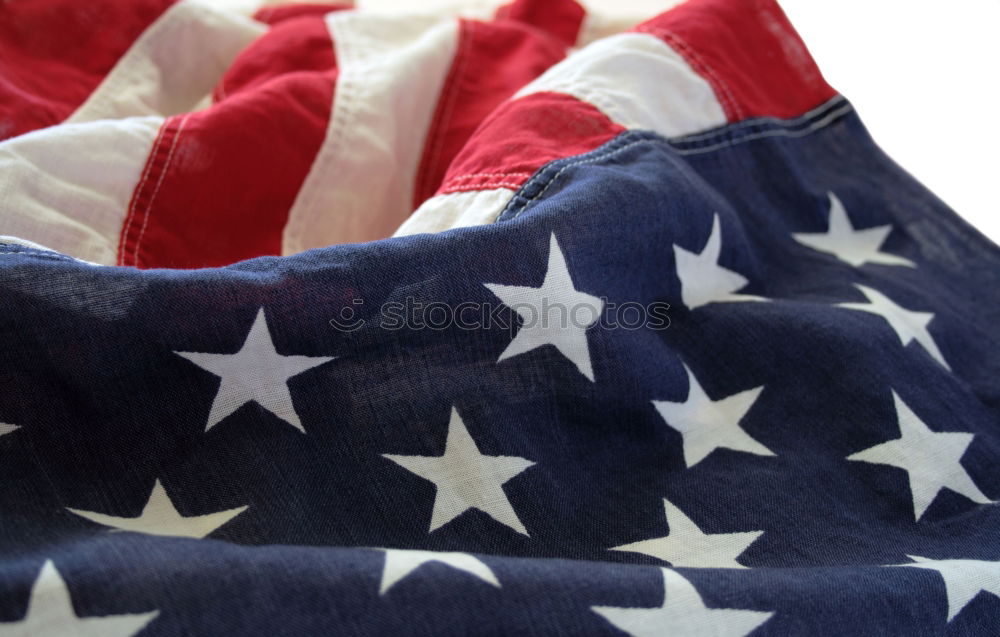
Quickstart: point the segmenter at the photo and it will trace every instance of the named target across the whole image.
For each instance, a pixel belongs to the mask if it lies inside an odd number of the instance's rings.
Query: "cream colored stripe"
[[[266,30],[265,26],[236,11],[217,8],[199,0],[182,0],[171,7],[147,28],[119,60],[109,73],[83,104],[67,119],[68,123],[149,115],[169,116],[190,110],[209,94],[238,53]]]
[[[625,128],[651,130],[668,137],[693,133],[725,124],[727,120],[711,86],[675,51],[656,37],[646,34],[627,33],[606,37],[576,51],[518,92],[513,100],[537,92],[550,91],[565,93],[594,106]],[[498,189],[455,193],[437,196],[425,202],[397,231],[397,235],[439,231],[454,227],[492,223],[514,195],[509,189]]]
[[[516,94],[515,98],[537,92],[550,91],[569,94],[596,107],[614,121],[630,129],[651,130],[667,137],[689,134],[726,124],[727,118],[711,86],[689,66],[682,56],[658,38],[644,33],[627,33],[607,37],[573,53],[565,60],[551,68]]]
[[[336,84],[333,108],[325,140],[294,203],[283,236],[283,255],[336,243],[366,241],[388,236],[411,212],[414,181],[437,100],[456,51],[457,20],[425,15],[364,15],[350,10],[326,16],[340,71]]]
[[[58,125],[0,142],[0,231],[38,243],[56,251],[99,264],[111,265],[115,263],[122,224],[132,195],[164,119],[159,116]]]
[[[506,187],[487,190],[475,190],[437,195],[426,200],[398,229],[393,236],[402,236],[423,233],[434,233],[453,228],[470,226],[485,225],[493,222],[513,197],[514,191]]]

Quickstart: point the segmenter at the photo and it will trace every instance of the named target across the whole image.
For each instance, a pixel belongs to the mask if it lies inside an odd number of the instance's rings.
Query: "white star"
[[[828,231],[823,233],[793,233],[792,237],[796,241],[815,250],[833,255],[837,258],[855,267],[859,267],[865,263],[917,267],[913,262],[893,254],[882,252],[879,249],[892,230],[892,225],[884,225],[858,230],[854,229],[843,205],[833,192],[828,192],[830,205]]]
[[[334,359],[336,357],[285,356],[277,353],[270,335],[263,308],[258,313],[241,349],[234,354],[203,353],[197,352],[174,352],[200,367],[222,378],[207,421],[206,431],[248,402],[254,401],[301,431],[305,431],[294,408],[287,384],[289,379],[305,371]]]
[[[767,301],[761,297],[734,293],[747,285],[748,280],[739,274],[717,264],[721,251],[721,232],[719,215],[715,213],[710,235],[702,251],[697,254],[688,251],[675,244],[674,250],[677,274],[681,284],[682,303],[692,310],[703,305],[715,302]]]
[[[981,590],[1000,597],[1000,562],[963,559],[935,560],[913,555],[907,555],[917,563],[897,565],[895,566],[911,567],[934,570],[939,572],[944,581],[948,603],[948,614],[947,621],[949,622],[970,602],[977,596]]]
[[[934,317],[933,313],[912,311],[904,309],[876,290],[860,284],[854,284],[866,297],[869,303],[842,303],[837,306],[867,312],[882,317],[896,333],[904,347],[915,340],[936,360],[950,372],[950,368],[927,329],[928,325]]]
[[[5,423],[0,423],[0,436],[2,436],[11,433],[16,430],[20,427],[17,425],[9,424]]]
[[[674,635],[683,635],[687,637],[744,637],[768,620],[775,613],[737,609],[708,609],[695,588],[678,573],[665,568],[662,570],[664,582],[664,601],[662,606],[654,608],[627,608],[596,606],[590,607],[617,628],[635,637],[666,637]]]
[[[498,362],[546,345],[552,345],[575,365],[582,374],[594,382],[594,376],[586,334],[587,328],[597,322],[603,308],[603,299],[576,290],[554,233],[550,239],[547,270],[542,285],[538,287],[514,286],[488,283],[484,285],[506,305],[514,309],[522,319],[522,324],[517,334],[500,356]]]
[[[915,519],[919,520],[941,489],[946,487],[978,503],[987,504],[992,502],[979,489],[962,466],[960,460],[974,437],[972,433],[956,432],[932,432],[893,391],[893,397],[901,437],[872,447],[846,457],[850,460],[889,465],[907,471],[913,502]]]
[[[495,575],[489,567],[476,557],[465,553],[451,552],[439,552],[415,550],[387,549],[380,587],[380,594],[384,594],[395,584],[426,563],[435,562],[440,563],[470,574],[498,588],[501,586]]]
[[[666,561],[675,567],[733,568],[746,568],[736,560],[764,531],[706,534],[679,509],[664,498],[665,519],[669,528],[669,535],[615,547],[610,550],[640,553]]]
[[[689,368],[685,365],[689,383],[689,392],[685,402],[652,401],[653,405],[669,426],[681,433],[683,441],[683,451],[687,467],[693,467],[717,448],[726,448],[770,457],[776,455],[747,434],[739,425],[758,397],[764,386],[743,391],[716,401],[709,398]]]
[[[10,623],[0,623],[0,637],[35,637],[42,635],[57,637],[130,637],[140,631],[159,614],[158,610],[142,613],[87,617],[78,617],[74,610],[67,586],[51,560],[46,560],[32,587],[26,614],[23,620]]]
[[[185,517],[178,512],[158,479],[139,517],[119,517],[99,513],[66,508],[71,512],[100,524],[122,530],[161,536],[172,536],[196,538],[204,538],[249,508],[245,506],[204,515]]]
[[[444,454],[440,456],[407,456],[382,454],[387,458],[413,473],[436,484],[436,493],[429,531],[433,531],[470,509],[478,509],[496,520],[523,534],[528,534],[502,489],[502,485],[535,463],[520,457],[482,455],[467,430],[457,411],[452,408]]]

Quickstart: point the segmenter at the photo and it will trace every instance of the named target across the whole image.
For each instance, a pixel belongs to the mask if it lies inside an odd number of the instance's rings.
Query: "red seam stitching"
[[[707,80],[721,99],[724,108],[728,117],[735,121],[743,119],[742,112],[738,103],[733,96],[731,91],[718,73],[702,59],[695,49],[674,33],[664,30],[659,30],[661,36],[677,49],[680,54],[691,64],[693,68]]]
[[[504,173],[472,173],[448,178],[449,183],[453,181],[462,180],[478,177],[503,177],[520,176],[529,177],[534,173],[520,172],[508,172]]]
[[[172,141],[163,169],[161,171],[155,187],[147,205],[143,221],[135,246],[133,253],[133,266],[138,267],[140,258],[140,248],[152,211],[155,200],[171,163],[182,131],[190,115],[190,112],[182,117],[178,125],[177,130]]]
[[[660,27],[650,26],[639,26],[636,31],[647,33],[665,40],[667,44],[673,46],[682,57],[709,83],[720,102],[727,117],[734,121],[739,121],[744,119],[742,108],[723,79],[711,66],[706,63],[697,51],[676,34]]]
[[[132,197],[129,203],[128,213],[122,227],[119,240],[118,255],[118,265],[124,265],[127,238],[130,233],[135,214],[137,207],[138,200],[152,167],[165,131],[168,127],[168,122],[166,119],[161,125],[158,131],[152,147],[147,159],[141,178],[133,192]]]
[[[745,114],[743,110],[742,105],[735,97],[727,82],[723,79],[722,75],[706,62],[697,50],[679,36],[673,33],[669,33],[669,37],[688,53],[693,60],[711,77],[714,84],[718,86],[726,95],[736,120],[739,121],[745,119]]]
[[[519,189],[524,183],[496,182],[490,182],[479,184],[470,184],[450,186],[443,188],[440,194],[449,194],[455,192],[492,189],[500,187],[505,187],[513,189]]]

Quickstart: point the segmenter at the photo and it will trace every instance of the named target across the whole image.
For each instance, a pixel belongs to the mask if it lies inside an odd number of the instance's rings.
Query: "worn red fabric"
[[[290,19],[307,16],[322,16],[332,11],[349,9],[354,6],[349,2],[340,2],[336,3],[301,3],[265,6],[255,12],[253,18],[263,23],[273,25]]]
[[[10,0],[0,3],[0,140],[59,123],[71,115],[85,100],[144,30],[172,4],[175,0],[145,0],[141,2],[81,2],[77,0]]]
[[[591,105],[566,94],[541,92],[505,103],[494,111],[472,137],[450,166],[441,189],[443,193],[499,187],[517,188],[548,161],[589,151],[612,139],[625,130]]]
[[[721,108],[685,127],[658,129],[648,119],[628,117],[629,88],[601,97],[618,78],[595,71],[597,89],[571,73],[550,85],[553,92],[533,92],[525,86],[562,61],[579,39],[586,13],[574,0],[515,0],[484,21],[441,15],[438,24],[451,40],[437,39],[433,68],[393,61],[408,82],[382,95],[399,113],[411,108],[420,117],[367,129],[357,115],[386,105],[361,89],[366,82],[338,87],[338,64],[326,16],[350,4],[309,3],[266,6],[253,15],[269,28],[238,55],[196,110],[166,118],[155,140],[150,138],[158,120],[146,121],[144,134],[119,133],[112,119],[103,120],[100,142],[119,151],[118,182],[88,173],[86,158],[59,166],[71,179],[54,178],[51,191],[64,187],[99,194],[89,202],[105,223],[98,232],[105,260],[116,252],[118,265],[189,268],[228,264],[248,258],[357,238],[328,227],[331,215],[342,214],[347,226],[375,228],[364,192],[377,192],[387,181],[358,183],[394,170],[393,224],[436,195],[497,188],[516,190],[548,162],[592,151],[630,127],[649,126],[663,134],[682,135],[754,117],[796,117],[836,96],[774,0],[691,0],[635,28],[644,34],[597,50],[612,63],[639,39],[673,65],[678,53],[694,71],[701,106],[715,99]],[[10,0],[0,5],[0,139],[62,122],[79,106],[172,0],[99,0],[85,5],[67,0]],[[340,42],[344,69],[373,62],[372,47],[395,47],[394,34],[408,31],[400,16],[369,16],[358,10],[359,39]],[[45,220],[24,226],[25,238],[72,253],[81,235],[68,214],[65,224]],[[442,220],[463,212],[443,208],[465,205],[469,197],[435,201],[427,207]],[[302,186],[336,194],[299,218],[312,199]],[[182,34],[159,29],[163,46],[183,45]],[[415,39],[384,53],[404,56],[422,47]],[[11,172],[28,175],[18,152],[9,153]],[[650,71],[648,80],[671,92],[668,80]],[[34,191],[24,187],[21,199],[31,205]],[[344,166],[364,167],[358,173],[339,173]],[[356,138],[345,137],[345,130],[366,131]],[[383,222],[372,236],[392,231]],[[501,203],[505,192],[483,199]],[[212,31],[209,19],[197,38]],[[335,158],[314,166],[317,156]],[[363,72],[380,74],[378,63]],[[672,51],[651,41],[661,39]]]
[[[229,264],[249,257],[280,254],[282,233],[290,209],[324,139],[331,108],[337,72],[333,46],[322,16],[305,16],[280,22],[239,56],[216,90],[217,103],[209,109],[172,117],[165,122],[131,202],[122,232],[118,263],[124,265],[189,268]]]
[[[586,13],[583,7],[573,0],[548,0],[541,2],[526,0],[517,0],[509,4],[501,6],[497,11],[496,15],[497,19],[505,19],[536,27],[558,39],[567,47],[573,46],[577,41]]]
[[[731,122],[758,116],[792,117],[814,108],[837,94],[826,82],[804,44],[777,3],[772,0],[690,0],[636,27],[636,31],[649,33],[662,39],[685,59],[711,85]]]
[[[487,115],[518,90],[565,56],[566,42],[555,34],[512,19],[502,19],[491,23],[461,19],[457,50],[451,70],[438,100],[436,112],[429,132],[414,191],[414,207],[432,195],[439,187],[449,165]],[[554,26],[560,30],[564,25],[556,13]]]

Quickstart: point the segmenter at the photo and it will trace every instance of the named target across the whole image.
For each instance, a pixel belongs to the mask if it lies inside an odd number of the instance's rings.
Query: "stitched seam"
[[[814,111],[818,116],[803,128],[793,129],[783,128],[749,134],[705,147],[690,149],[679,148],[677,141],[683,142],[684,137],[676,141],[665,139],[659,136],[632,141],[613,148],[598,149],[590,152],[591,156],[582,158],[564,165],[549,179],[546,175],[555,167],[551,164],[542,168],[539,172],[521,187],[520,192],[524,192],[535,184],[547,179],[546,186],[529,199],[518,205],[519,209],[510,219],[516,219],[533,203],[542,197],[552,184],[568,168],[579,165],[593,163],[612,156],[634,146],[643,144],[664,143],[670,146],[677,154],[686,155],[704,153],[760,138],[777,136],[802,137],[831,124],[854,109],[850,104],[844,103],[836,110],[826,113],[821,108]],[[628,131],[608,144],[612,144],[633,133],[648,134],[636,131]],[[507,209],[514,210],[509,204],[496,218],[502,217]],[[728,134],[728,126],[722,133],[718,133],[720,139]],[[518,198],[516,193],[512,202]]]
[[[726,87],[720,84],[717,77],[712,70],[704,65],[698,56],[694,54],[690,47],[676,35],[665,29],[652,26],[640,26],[635,30],[640,33],[646,33],[661,40],[676,52],[691,68],[695,73],[708,83],[725,113],[728,119],[737,119],[735,109],[730,95]]]
[[[548,182],[543,189],[524,203],[521,208],[512,218],[517,218],[528,206],[541,197],[566,169],[575,166],[595,162],[612,156],[637,145],[649,143],[653,141],[649,139],[642,139],[628,143],[623,146],[603,152],[597,155],[588,158],[582,159],[566,164],[559,169]]]
[[[493,183],[473,184],[451,187],[441,193],[442,194],[447,194],[455,192],[479,190],[484,190],[502,187],[510,188],[515,190],[521,188],[522,184],[518,183],[502,182],[491,182]]]
[[[628,118],[623,116],[618,105],[598,88],[586,88],[575,84],[569,80],[563,80],[545,88],[544,93],[554,93],[567,96],[594,108],[613,123],[628,129],[636,129],[640,127]],[[518,100],[536,93],[532,92],[517,97]]]
[[[526,182],[522,186],[508,204],[499,214],[497,219],[503,216],[508,209],[512,210],[517,207],[514,203],[518,198],[520,192],[525,192],[535,184],[540,182],[545,179],[545,175],[551,171],[553,164],[561,160],[554,160],[541,168]],[[614,145],[623,137],[632,134],[631,130],[626,132],[619,136],[605,143],[610,147]],[[589,155],[593,153],[601,153],[607,150],[600,147],[585,154]],[[531,202],[526,202],[522,207],[526,206]],[[514,216],[520,215],[520,211]]]
[[[423,200],[431,195],[424,195],[427,191],[442,150],[447,126],[457,100],[462,74],[468,62],[468,51],[471,46],[472,36],[472,22],[460,19],[458,38],[459,46],[453,59],[453,64],[446,79],[442,95],[443,101],[439,103],[442,109],[439,113],[435,113],[432,125],[428,132],[428,140],[432,140],[432,146],[426,160],[422,161],[415,185],[415,195]],[[419,206],[420,201],[414,201],[414,206]]]
[[[0,255],[20,255],[29,256],[65,262],[66,261],[75,262],[79,262],[78,260],[68,256],[69,255],[50,254],[37,251],[27,250],[22,251],[16,250],[4,251],[0,252]]]
[[[673,33],[668,33],[668,37],[690,55],[690,59],[695,60],[696,62],[711,79],[712,83],[725,94],[735,120],[742,120],[746,117],[741,104],[735,97],[729,85],[717,71],[705,61],[703,57],[694,48],[689,45],[679,36]]]
[[[671,142],[671,145],[678,154],[683,155],[701,154],[732,146],[754,140],[769,137],[790,137],[795,138],[807,135],[831,124],[854,109],[850,105],[846,105],[841,108],[829,113],[825,117],[818,119],[805,128],[791,129],[782,128],[762,131],[745,135],[706,146],[702,146],[691,148],[683,148]]]
[[[570,84],[565,83],[558,86],[548,88],[545,92],[551,92],[565,94],[576,100],[587,103],[595,108],[611,121],[628,130],[637,128],[633,123],[620,116],[616,105],[598,92],[592,91],[581,91],[577,88],[577,94],[570,93],[568,89],[573,88]],[[455,184],[456,181],[470,179],[476,177],[530,177],[539,173],[518,172],[500,173],[472,173],[448,178],[440,188],[441,193],[458,190],[461,186]],[[511,186],[511,184],[497,184],[505,186]],[[513,188],[521,188],[520,183]]]
[[[672,137],[668,141],[677,148],[687,147],[693,149],[704,147],[719,141],[736,140],[764,131],[775,130],[782,130],[790,132],[807,129],[815,126],[817,121],[828,120],[832,115],[854,110],[852,106],[841,98],[834,100],[812,111],[808,115],[791,120],[783,120],[775,118],[754,118],[738,123],[717,128],[698,135]]]
[[[168,120],[164,120],[159,129],[153,146],[147,158],[146,164],[141,178],[136,188],[133,192],[129,207],[129,211],[122,229],[119,240],[118,260],[118,265],[124,265],[126,247],[126,243],[131,230],[139,198],[150,172],[166,129],[168,125]]]
[[[70,261],[73,259],[66,259],[58,257],[48,255],[44,255],[35,253],[11,252],[0,252],[0,255],[11,255],[15,254],[58,261],[63,262]]]
[[[161,171],[154,190],[146,207],[144,218],[133,252],[133,265],[138,267],[139,263],[140,248],[157,195],[167,173],[184,126],[190,115],[188,114],[181,119],[176,133],[172,142],[163,168]]]
[[[12,250],[0,252],[0,255],[8,255],[17,254],[31,256],[35,256],[63,260],[75,260],[70,257],[51,254],[47,254],[36,251],[26,250],[21,251],[19,250]]]
[[[534,173],[520,172],[507,172],[503,173],[473,173],[449,178],[449,182],[478,177],[498,177],[521,176],[529,177]]]
[[[820,116],[827,111],[846,103],[846,99],[839,95],[797,117],[786,119],[770,116],[757,117],[726,125],[722,128],[728,133],[746,128],[771,124],[793,128],[804,125]],[[685,142],[717,138],[723,136],[718,129],[706,132],[683,136],[675,139]]]
[[[705,62],[698,52],[675,33],[659,27],[648,26],[639,28],[638,32],[644,32],[664,40],[700,75],[709,83],[730,119],[741,120],[744,116],[741,106],[735,99],[728,86],[714,69]]]
[[[499,174],[494,178],[490,178],[470,183],[451,183],[450,181],[440,188],[439,192],[443,194],[451,191],[474,189],[488,187],[495,185],[510,186],[516,189],[521,187],[531,175],[526,175],[523,173],[513,173],[509,175]],[[526,178],[518,180],[519,176]]]

